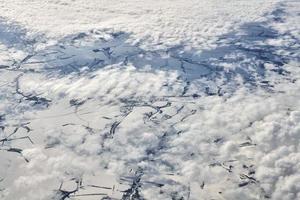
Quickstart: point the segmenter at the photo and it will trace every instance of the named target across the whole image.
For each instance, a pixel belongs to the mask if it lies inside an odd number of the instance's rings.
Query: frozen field
[[[130,200],[261,200],[265,199],[284,200],[300,200],[300,1],[294,0],[88,0],[0,0],[0,200],[107,200],[111,199]]]

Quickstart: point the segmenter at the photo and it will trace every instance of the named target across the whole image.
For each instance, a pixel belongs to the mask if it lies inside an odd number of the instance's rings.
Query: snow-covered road
[[[260,199],[291,200],[300,199],[300,49],[300,2],[293,0],[258,0],[248,1],[227,0],[164,0],[157,2],[146,0],[50,0],[46,1],[30,0],[0,0],[0,199],[11,200],[117,199],[128,200],[148,199],[153,200]]]

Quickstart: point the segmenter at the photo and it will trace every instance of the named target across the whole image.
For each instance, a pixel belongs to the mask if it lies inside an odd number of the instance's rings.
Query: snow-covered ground
[[[155,1],[149,0],[0,0],[0,200],[51,200],[78,199],[82,200],[107,199],[138,200],[142,199],[159,200],[259,199],[300,200],[300,2],[296,0],[170,0]]]

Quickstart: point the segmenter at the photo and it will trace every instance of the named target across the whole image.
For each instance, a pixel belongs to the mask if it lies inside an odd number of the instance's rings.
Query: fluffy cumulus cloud
[[[0,1],[0,127],[0,198],[29,200],[102,199],[252,199],[296,200],[300,198],[300,115],[299,24],[298,26],[300,3],[293,1],[211,1],[133,1],[79,1],[60,0],[43,2],[37,1]]]

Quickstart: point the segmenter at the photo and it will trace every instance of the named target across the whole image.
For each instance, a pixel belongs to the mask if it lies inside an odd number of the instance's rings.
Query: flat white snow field
[[[64,0],[0,0],[0,199],[7,200],[169,200],[300,200],[300,1],[295,0]]]

